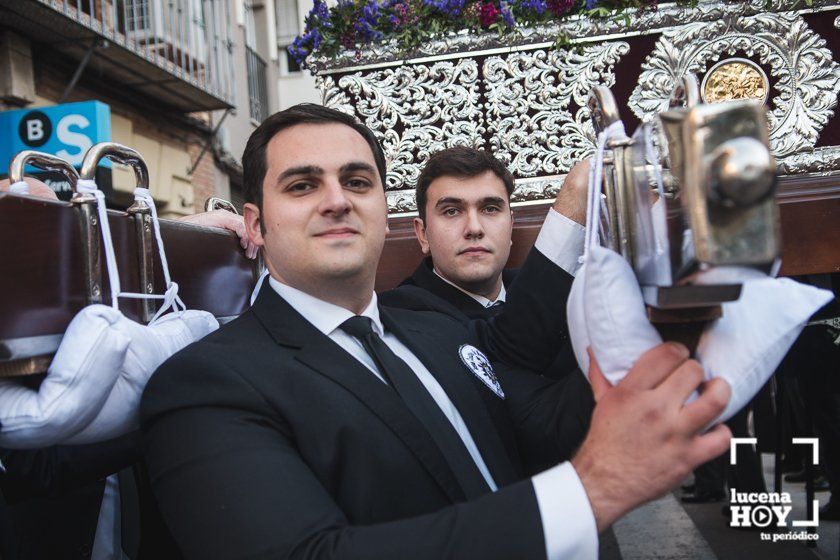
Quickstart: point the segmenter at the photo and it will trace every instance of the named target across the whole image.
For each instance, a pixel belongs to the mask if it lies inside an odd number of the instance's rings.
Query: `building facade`
[[[299,101],[320,101],[311,77],[298,71],[286,56],[285,46],[297,35],[306,6],[285,0],[0,0],[0,111],[27,111],[93,99],[107,105],[110,111],[110,133],[106,139],[137,149],[149,166],[151,191],[163,216],[173,217],[200,211],[207,197],[218,196],[241,203],[241,152],[250,133],[268,114]],[[96,174],[112,208],[125,208],[131,201],[135,181],[132,171],[114,164],[104,175]],[[10,146],[18,130],[0,130],[0,141]],[[0,176],[5,176],[7,162],[0,163]],[[75,134],[85,133],[77,124]]]

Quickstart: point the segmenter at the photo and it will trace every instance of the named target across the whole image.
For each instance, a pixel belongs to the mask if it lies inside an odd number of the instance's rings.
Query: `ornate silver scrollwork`
[[[484,61],[483,70],[487,91],[486,111],[491,149],[498,158],[507,164],[512,173],[520,177],[565,173],[578,161],[589,155],[594,148],[594,135],[586,102],[589,91],[596,84],[611,86],[616,82],[613,67],[629,49],[627,42],[612,42],[583,48],[579,51],[536,50],[489,57]]]
[[[316,78],[316,87],[319,88],[322,94],[322,105],[338,110],[351,115],[355,115],[355,110],[351,101],[344,91],[340,90],[331,76],[318,75]]]
[[[381,43],[361,51],[342,51],[336,58],[310,58],[326,105],[354,115],[378,133],[390,163],[386,189],[391,213],[414,212],[413,188],[420,169],[431,153],[456,144],[487,148],[505,162],[517,178],[512,200],[517,202],[552,199],[570,166],[593,149],[593,133],[585,100],[592,85],[615,85],[614,68],[631,47],[620,38],[643,34],[663,33],[653,53],[648,57],[629,105],[639,117],[666,109],[675,79],[691,71],[701,74],[720,59],[744,53],[771,75],[776,96],[770,100],[771,143],[781,174],[840,171],[840,147],[815,147],[818,135],[833,113],[840,87],[840,66],[833,61],[824,41],[806,25],[801,13],[824,12],[834,17],[840,7],[838,0],[814,0],[806,6],[797,0],[749,0],[745,2],[702,1],[695,6],[661,4],[657,10],[628,11],[628,19],[591,19],[577,16],[561,22],[523,30],[515,35],[457,33],[428,42],[413,53],[401,52],[392,41]],[[579,46],[573,50],[555,50],[551,47],[558,35],[565,35]],[[588,40],[608,36],[611,42],[594,45]]]
[[[840,65],[833,61],[831,51],[826,48],[824,40],[811,30],[797,13],[763,13],[758,15],[711,22],[697,22],[664,31],[653,52],[644,63],[638,84],[630,98],[629,106],[639,118],[645,120],[654,114],[667,109],[669,96],[678,78],[688,71],[703,75],[710,63],[719,59],[722,55],[743,52],[755,57],[771,69],[778,94],[771,99],[772,110],[769,115],[771,149],[779,158],[815,147],[820,132],[834,112],[840,87]]]
[[[324,96],[328,105],[354,114],[378,135],[389,162],[389,171],[386,180],[386,191],[399,190],[415,183],[422,165],[431,154],[444,148],[459,145],[483,147],[484,128],[479,102],[478,66],[474,59],[466,58],[452,61],[442,61],[428,65],[412,65],[343,75],[338,81],[338,91],[327,91]],[[322,83],[328,87],[332,78],[326,77]]]
[[[817,148],[812,151],[790,155],[782,159],[777,160],[777,173],[781,175],[789,175],[809,173],[827,173],[840,171],[840,146],[831,146],[823,148]]]
[[[515,181],[515,188],[510,200],[514,203],[519,203],[531,201],[549,201],[555,198],[565,179],[566,175],[559,175],[544,177],[524,179],[519,179]]]

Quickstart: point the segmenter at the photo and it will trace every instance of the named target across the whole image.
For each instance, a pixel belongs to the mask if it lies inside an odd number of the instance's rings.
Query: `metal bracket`
[[[106,157],[119,164],[130,166],[134,170],[137,188],[149,188],[149,175],[147,165],[142,157],[136,150],[117,143],[103,142],[92,146],[86,154],[82,164],[81,177],[85,179],[92,179],[95,174],[99,161]],[[127,210],[128,214],[134,217],[138,256],[138,273],[141,293],[154,294],[153,246],[151,216],[151,210],[145,202],[135,201]],[[157,306],[155,300],[145,299],[142,302],[142,317],[144,322],[150,321],[154,314]]]
[[[84,270],[87,286],[87,304],[101,303],[102,299],[101,286],[101,261],[100,238],[96,208],[97,202],[95,196],[74,192],[71,202],[78,208]],[[68,162],[54,155],[33,151],[23,151],[16,155],[10,163],[9,175],[12,182],[23,181],[26,166],[30,165],[46,171],[61,172],[68,180],[75,192],[80,177],[75,168]]]
[[[141,293],[154,294],[154,269],[153,250],[154,244],[151,219],[151,208],[143,201],[135,201],[127,210],[128,214],[133,217],[138,251],[138,273]],[[157,309],[156,301],[152,299],[142,299],[142,319],[144,323],[150,322]]]

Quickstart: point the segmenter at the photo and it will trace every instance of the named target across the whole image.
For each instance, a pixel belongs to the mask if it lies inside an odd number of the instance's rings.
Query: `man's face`
[[[319,289],[337,282],[372,286],[387,230],[387,210],[382,184],[371,149],[362,136],[350,127],[337,123],[296,125],[281,131],[268,142],[266,153],[267,170],[263,183],[263,203],[262,212],[253,204],[246,205],[245,220],[249,235],[259,245],[263,246],[267,265],[272,275],[285,283],[308,293],[317,294]],[[266,233],[260,231],[260,221]]]
[[[431,254],[435,268],[442,276],[466,290],[485,296],[497,294],[501,283],[501,274],[510,252],[513,221],[504,182],[491,171],[487,171],[482,174],[467,178],[443,176],[434,180],[428,187],[425,224],[419,218],[415,219],[415,231],[424,254]]]

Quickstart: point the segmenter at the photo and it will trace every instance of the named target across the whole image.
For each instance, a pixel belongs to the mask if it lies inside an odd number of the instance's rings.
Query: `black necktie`
[[[377,365],[378,369],[403,400],[411,412],[426,428],[446,459],[468,499],[476,498],[488,492],[489,487],[461,439],[448,419],[413,371],[403,360],[396,355],[372,329],[372,322],[370,318],[361,316],[354,316],[343,323],[340,328],[350,335],[359,340]]]
[[[487,312],[490,317],[494,317],[498,315],[503,309],[504,301],[497,301],[486,307]]]

